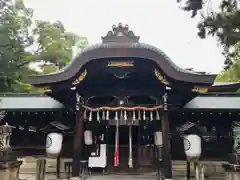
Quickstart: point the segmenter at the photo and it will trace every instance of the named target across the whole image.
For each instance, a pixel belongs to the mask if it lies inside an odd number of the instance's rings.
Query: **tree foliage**
[[[233,62],[234,62],[229,68],[224,70],[218,75],[216,80],[222,82],[239,82],[240,80],[240,53],[239,55],[240,51],[240,43],[237,43],[235,46],[235,53],[237,53],[239,54],[235,54]]]
[[[30,33],[28,28],[31,24],[31,19],[33,11],[25,7],[22,1],[18,0],[14,6],[11,1],[1,0],[0,3],[1,8],[0,19],[0,75],[1,91],[21,91],[24,89],[29,88],[29,86],[24,84],[21,80],[26,76],[24,75],[34,73],[29,68],[23,65],[32,58],[32,54],[25,50],[33,44],[33,39]]]
[[[80,48],[84,48],[88,43],[87,39],[85,37],[81,37],[75,34],[67,32],[66,31],[62,23],[59,21],[52,23],[45,21],[36,21],[36,28],[34,29],[34,33],[37,38],[36,42],[37,40],[38,47],[36,51],[36,55],[38,59],[50,62],[60,68],[61,68],[67,64],[72,58],[72,46],[74,46],[79,39],[84,39],[79,47]]]
[[[198,25],[198,31],[199,29],[198,35],[202,38],[206,38],[206,36],[215,36],[222,46],[223,48],[223,54],[225,57],[225,67],[226,71],[225,72],[229,75],[223,75],[229,78],[231,73],[232,75],[230,80],[240,80],[234,78],[240,77],[239,71],[235,71],[239,65],[239,55],[240,27],[240,20],[239,22],[240,17],[239,0],[221,0],[218,10],[209,10],[209,6],[207,12],[205,12],[205,5],[209,4],[211,0],[202,1],[204,0],[187,0],[183,9],[186,11],[191,12],[192,17],[194,17],[198,14],[202,15],[201,16],[201,20]],[[221,74],[220,77],[221,80],[223,74]],[[177,2],[182,2],[181,0]],[[232,74],[233,73],[238,73],[236,74]]]
[[[83,47],[88,43],[86,38],[78,36],[72,33],[67,33],[62,23],[60,22],[51,23],[46,21],[37,21],[35,22],[32,20],[33,12],[32,8],[26,8],[22,0],[15,0],[14,5],[11,0],[0,0],[0,88],[0,92],[29,92],[35,90],[28,84],[24,83],[24,79],[28,76],[39,72],[29,68],[29,64],[40,61],[46,66],[43,68],[44,72],[47,68],[48,64],[54,65],[55,67],[51,69],[52,72],[62,67],[71,60],[71,48],[74,43],[74,40],[81,38],[85,40],[81,47]],[[48,67],[48,72],[50,71]]]

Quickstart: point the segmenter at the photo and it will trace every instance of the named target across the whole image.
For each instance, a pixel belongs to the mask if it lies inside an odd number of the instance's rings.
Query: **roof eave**
[[[94,59],[108,58],[115,57],[136,57],[148,59],[156,62],[157,65],[169,76],[174,79],[181,81],[193,82],[195,83],[212,85],[215,80],[216,76],[215,74],[202,74],[192,73],[181,68],[176,65],[160,50],[155,47],[141,43],[109,43],[107,44],[98,44],[88,48],[84,50],[76,57],[70,62],[68,66],[58,73],[46,74],[38,76],[33,76],[28,78],[27,82],[33,85],[37,85],[46,84],[67,80],[71,78],[77,74],[81,69],[83,65],[90,61]],[[123,49],[120,54],[116,54],[116,49]]]

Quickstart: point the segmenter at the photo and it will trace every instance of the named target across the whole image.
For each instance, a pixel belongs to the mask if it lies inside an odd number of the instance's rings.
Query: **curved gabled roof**
[[[157,48],[153,46],[143,43],[139,43],[139,37],[134,35],[132,31],[129,31],[127,26],[123,27],[120,23],[117,27],[113,26],[113,30],[108,32],[106,36],[102,38],[102,43],[96,44],[92,46],[86,48],[82,51],[64,68],[60,71],[56,73],[42,75],[38,76],[30,77],[29,82],[34,85],[42,84],[46,84],[63,81],[71,78],[75,76],[85,64],[95,59],[107,58],[116,57],[136,57],[141,58],[148,59],[155,62],[162,70],[166,75],[178,81],[190,82],[194,83],[207,84],[211,85],[214,82],[216,75],[209,75],[188,71],[181,68],[172,62],[168,56],[164,52]]]

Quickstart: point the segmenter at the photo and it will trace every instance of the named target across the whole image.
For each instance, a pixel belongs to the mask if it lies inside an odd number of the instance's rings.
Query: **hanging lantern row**
[[[138,120],[148,120],[153,121],[154,119],[156,120],[160,120],[160,115],[158,110],[151,111],[141,110],[105,110],[93,111],[86,109],[85,110],[83,116],[84,119],[89,121],[93,121],[93,116],[97,117],[95,119],[100,122],[102,120],[123,120],[127,121],[129,119],[133,121]]]

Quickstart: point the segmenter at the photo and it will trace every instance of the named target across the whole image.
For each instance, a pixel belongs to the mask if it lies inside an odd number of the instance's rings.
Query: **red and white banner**
[[[118,120],[116,120],[116,127],[115,142],[115,153],[114,162],[114,166],[118,166],[119,164],[119,127]]]

